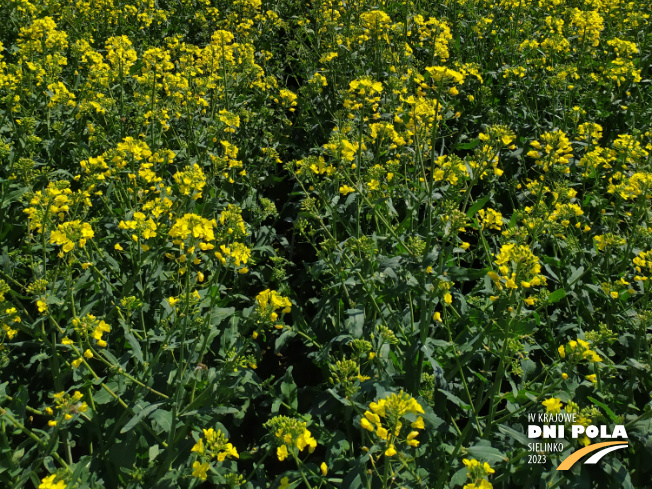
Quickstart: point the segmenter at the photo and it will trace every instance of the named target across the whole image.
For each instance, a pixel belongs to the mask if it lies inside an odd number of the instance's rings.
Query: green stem
[[[31,439],[43,448],[47,448],[47,445],[43,439],[35,434],[27,428],[8,412],[4,409],[0,407],[0,416],[4,416],[17,428],[24,433]],[[51,455],[57,462],[69,472],[70,471],[69,466],[56,452],[52,452]]]

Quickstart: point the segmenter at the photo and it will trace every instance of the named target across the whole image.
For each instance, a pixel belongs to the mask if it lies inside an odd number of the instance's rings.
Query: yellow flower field
[[[645,488],[652,477],[652,303],[652,2],[615,0],[2,0],[0,14],[0,485],[10,488],[64,489],[105,488],[359,488],[372,489]],[[578,450],[612,440],[620,445],[574,464],[570,470],[556,469]]]

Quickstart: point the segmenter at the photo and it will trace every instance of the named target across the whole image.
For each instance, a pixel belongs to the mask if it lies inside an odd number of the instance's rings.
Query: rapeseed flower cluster
[[[494,124],[486,127],[486,133],[482,132],[478,135],[479,140],[485,142],[495,147],[515,149],[514,141],[516,140],[516,136],[513,130],[504,125]]]
[[[371,39],[390,43],[389,32],[391,28],[391,17],[381,10],[374,10],[372,11],[362,13],[359,18],[360,25],[364,30],[363,39],[367,40]]]
[[[116,164],[116,167],[120,169],[125,168],[130,161],[140,162],[140,161],[149,159],[152,155],[152,152],[148,144],[144,141],[135,139],[129,135],[121,142],[116,145],[116,155],[112,158],[112,162]]]
[[[337,360],[334,364],[329,365],[330,374],[329,381],[333,385],[341,387],[344,392],[345,397],[349,398],[359,390],[359,384],[371,378],[361,374],[360,371],[360,365],[357,361],[350,359]]]
[[[78,200],[69,187],[69,182],[65,181],[50,182],[45,189],[34,192],[29,201],[29,206],[22,211],[27,215],[31,229],[38,233],[42,233],[44,223],[57,219],[62,222],[70,210],[71,206],[80,201]],[[85,203],[87,196],[84,196]]]
[[[240,117],[232,112],[225,109],[221,109],[218,116],[219,120],[225,125],[224,132],[234,134],[240,126],[241,122]]]
[[[271,436],[272,442],[276,447],[276,454],[279,461],[283,461],[290,455],[296,456],[306,448],[312,453],[318,444],[307,427],[306,422],[300,421],[294,418],[283,416],[277,416],[265,422],[264,427],[269,430]]]
[[[248,272],[248,268],[245,266],[248,262],[251,256],[251,249],[242,243],[236,242],[229,245],[220,245],[219,251],[215,251],[215,255],[222,264],[225,266],[230,258],[232,262],[237,268],[239,273],[244,274]]]
[[[429,75],[433,84],[430,88],[436,91],[441,87],[449,84],[454,86],[448,91],[452,95],[457,95],[457,90],[455,87],[454,91],[451,91],[455,85],[463,85],[465,77],[463,73],[444,66],[432,66],[424,68]]]
[[[633,259],[633,263],[635,267],[637,274],[634,278],[634,280],[646,282],[652,275],[652,250],[646,251],[642,251]],[[646,272],[647,272],[647,275],[641,275]]]
[[[575,203],[562,203],[556,202],[548,217],[548,221],[552,223],[558,222],[563,228],[567,228],[571,225],[571,221],[575,220],[578,217],[583,215],[584,213],[580,206]],[[575,227],[579,228],[581,224],[579,221],[575,223]]]
[[[560,399],[555,397],[544,400],[542,404],[546,409],[546,413],[556,414],[560,413],[561,409],[563,405]]]
[[[648,172],[634,172],[631,176],[627,176],[617,173],[609,180],[609,184],[607,188],[607,193],[615,194],[626,201],[635,200],[642,195],[647,199],[652,199],[652,173]],[[622,183],[617,181],[622,179]]]
[[[407,118],[405,123],[407,140],[408,144],[413,144],[415,135],[425,141],[442,119],[443,105],[439,100],[428,98],[410,96],[403,100],[404,104],[396,111],[400,116],[395,117],[395,123],[402,122]]]
[[[470,176],[465,162],[459,157],[455,155],[443,155],[438,157],[435,162],[433,176],[434,181],[439,182],[446,182],[453,186],[457,186],[466,182]]]
[[[80,318],[72,318],[72,324],[76,332],[78,332],[84,339],[88,336],[94,339],[98,346],[103,347],[107,346],[106,340],[104,340],[103,335],[110,332],[111,328],[104,320],[100,320],[95,316],[91,314],[88,314]],[[66,339],[62,343],[67,344]]]
[[[57,224],[57,229],[52,231],[50,237],[50,243],[62,246],[63,253],[67,253],[72,251],[76,245],[80,248],[84,248],[86,244],[87,240],[94,237],[94,232],[89,223],[83,223],[78,220]]]
[[[570,173],[569,163],[574,154],[569,140],[567,136],[563,131],[557,129],[551,132],[545,132],[540,137],[541,141],[537,140],[531,142],[530,145],[535,149],[528,152],[527,155],[535,159],[535,164],[542,167],[543,171],[547,172],[551,170],[559,170],[566,174]]]
[[[238,459],[239,455],[237,449],[229,442],[227,437],[219,430],[215,431],[213,428],[203,429],[203,438],[200,437],[190,451],[195,453],[199,459],[193,462],[193,469],[192,476],[202,480],[206,480],[208,471],[210,467],[210,463],[214,458],[218,462],[222,462],[228,457]]]
[[[344,107],[350,111],[348,118],[355,118],[354,112],[365,111],[365,109],[373,114],[372,118],[376,119],[380,117],[378,111],[380,100],[380,96],[383,90],[383,86],[380,81],[376,81],[369,77],[364,77],[350,81],[348,92],[348,97],[344,102]]]
[[[60,478],[57,474],[51,474],[51,475],[44,477],[40,482],[38,489],[66,489],[67,485],[68,485],[64,478]]]
[[[394,125],[388,122],[380,122],[376,123],[373,123],[369,125],[371,139],[374,143],[378,143],[387,141],[391,141],[389,148],[390,150],[394,150],[401,146],[404,146],[406,143],[405,139],[397,132]]]
[[[136,232],[132,235],[132,239],[137,242],[141,238],[147,240],[157,236],[157,224],[151,217],[149,218],[142,212],[134,212],[132,220],[122,221],[118,225],[119,228],[125,230],[131,230]]]
[[[0,331],[10,340],[12,340],[18,332],[18,326],[22,321],[20,316],[16,307],[4,307],[5,298],[3,294],[9,292],[10,288],[4,281],[0,280]]]
[[[5,302],[6,300],[6,295],[4,295],[9,293],[11,289],[7,282],[2,279],[0,279],[0,303]]]
[[[572,366],[584,361],[588,362],[588,364],[597,364],[603,361],[599,354],[590,348],[590,342],[577,338],[577,340],[572,340],[564,345],[560,345],[558,348],[558,352],[561,358],[563,359]],[[597,374],[594,373],[585,375],[585,379],[593,383],[597,383]],[[561,376],[565,379],[568,379],[568,374],[564,372]]]
[[[608,233],[604,235],[594,235],[593,240],[598,250],[602,251],[609,250],[620,247],[624,246],[627,242],[626,238],[616,235],[612,233]]]
[[[301,174],[304,170],[304,168],[309,168],[314,175],[322,175],[326,177],[330,177],[334,173],[336,172],[336,167],[332,165],[327,163],[325,159],[321,156],[317,157],[310,157],[300,160],[296,161],[297,170],[296,171],[297,174]]]
[[[258,317],[258,323],[269,324],[276,323],[274,326],[278,329],[282,329],[282,324],[278,323],[279,313],[285,314],[290,312],[292,304],[289,298],[283,296],[274,290],[266,289],[258,294],[256,297],[256,306]]]
[[[229,204],[227,208],[220,214],[219,221],[220,227],[219,231],[222,237],[237,239],[245,237],[247,233],[244,220],[242,217],[242,212],[239,206],[231,204]]]
[[[472,158],[469,158],[462,162],[465,168],[467,163],[471,170],[465,169],[468,176],[478,177],[482,180],[492,174],[497,177],[503,176],[504,171],[498,167],[500,152],[504,149],[515,149],[514,142],[516,137],[513,131],[504,125],[495,124],[486,127],[486,132],[480,132],[478,136],[480,144],[475,150]]]
[[[528,245],[517,245],[514,243],[509,243],[502,246],[494,262],[499,268],[500,275],[493,271],[488,273],[489,277],[493,280],[498,289],[502,291],[503,287],[509,289],[528,288],[546,284],[546,278],[540,274],[541,270],[541,266],[538,257],[534,255]]]
[[[601,174],[612,169],[612,163],[615,159],[615,154],[612,150],[598,146],[595,147],[595,148],[585,153],[578,162],[578,166],[584,169],[582,176],[585,178],[594,178]]]
[[[137,54],[130,39],[127,36],[123,35],[108,38],[105,43],[106,53],[106,58],[115,71],[123,75],[132,67],[137,60]]]
[[[554,322],[568,315],[570,299],[579,296],[578,323],[590,316],[644,341],[650,314],[643,300],[627,300],[633,294],[647,295],[652,268],[650,218],[652,133],[638,130],[650,114],[641,97],[650,22],[649,1],[587,0],[580,5],[563,0],[434,3],[338,0],[265,4],[259,0],[157,2],[153,0],[6,0],[0,10],[0,191],[0,209],[10,217],[0,222],[0,289],[0,366],[8,371],[24,359],[24,345],[35,350],[31,363],[49,359],[54,388],[29,393],[28,402],[40,402],[55,390],[48,445],[53,462],[88,477],[87,467],[57,458],[69,446],[106,462],[97,479],[115,471],[102,428],[105,415],[91,417],[95,427],[80,434],[53,428],[86,408],[80,393],[66,395],[61,382],[104,384],[97,402],[127,414],[158,396],[176,409],[168,441],[181,439],[180,419],[252,409],[238,396],[257,382],[273,393],[278,385],[240,370],[263,362],[259,345],[243,332],[283,327],[282,315],[295,311],[310,327],[289,331],[277,342],[280,355],[287,337],[324,353],[311,357],[345,397],[337,402],[359,406],[372,378],[387,385],[405,383],[415,393],[420,379],[428,379],[428,401],[441,418],[452,415],[434,402],[436,389],[466,401],[492,415],[501,395],[487,396],[484,372],[499,372],[492,330],[485,342],[455,345],[467,337],[448,330],[461,316],[473,335],[480,315],[509,311],[517,330],[534,329],[503,344],[511,382],[549,382],[545,365],[530,365],[527,344],[559,351],[561,365],[594,366],[587,380],[596,382],[607,336],[587,331],[585,340],[560,339]],[[359,474],[362,483],[411,487],[428,470],[423,438],[422,406],[402,391],[369,404],[359,423],[390,471],[384,479],[377,467]],[[167,478],[194,476],[194,480],[235,487],[246,483],[230,472],[239,454],[221,431],[202,430],[188,460],[174,456],[175,443],[165,443],[168,411],[154,410],[129,424],[131,429],[158,443],[125,477],[144,487],[160,478],[159,461],[172,460]],[[280,461],[318,443],[298,418],[277,417],[269,428]],[[301,295],[320,308],[314,319],[290,299],[287,271],[311,244],[318,251]],[[632,392],[645,392],[645,349],[621,339],[614,363],[634,345],[640,369],[612,369],[601,384],[625,381],[623,407]],[[113,293],[111,320],[123,325],[118,332],[88,312],[100,291]],[[464,459],[471,479],[464,489],[491,488],[489,464]],[[351,359],[327,353],[349,335],[362,346]],[[323,476],[350,466],[343,451],[320,467]],[[552,300],[545,277],[567,292],[569,300]],[[283,224],[294,221],[302,239],[285,242]],[[66,487],[62,476],[50,475],[41,480],[42,489]],[[260,481],[270,475],[253,448],[250,455]],[[6,387],[8,398],[25,379],[22,366]],[[564,410],[561,393],[543,403],[549,412]],[[311,290],[341,290],[335,302],[311,295]],[[296,469],[313,482],[319,471],[298,460]],[[283,488],[301,484],[295,473],[277,475]],[[455,371],[441,361],[456,353],[464,359]],[[424,307],[416,287],[444,308]],[[157,382],[156,371],[174,373],[174,382]],[[338,434],[348,430],[345,419],[332,418]],[[444,453],[456,434],[441,432]],[[466,447],[476,428],[472,422],[462,435]],[[226,410],[213,410],[213,391]],[[565,408],[595,418],[570,402]],[[522,467],[503,481],[513,485]],[[488,437],[498,424],[486,423]],[[326,421],[316,409],[314,423]],[[244,277],[252,263],[261,267]],[[248,297],[252,308],[239,310]],[[500,412],[506,425],[514,418]]]
[[[588,361],[591,363],[598,363],[602,362],[602,358],[594,351],[590,349],[590,343],[579,338],[576,340],[572,340],[566,344],[559,346],[558,351],[561,358],[573,362],[584,360]]]
[[[463,459],[463,463],[468,468],[467,477],[472,480],[472,482],[464,485],[463,489],[492,489],[493,485],[487,480],[487,477],[495,472],[487,462],[482,463],[475,459]]]
[[[59,76],[67,64],[67,58],[63,53],[68,46],[67,33],[60,31],[52,17],[46,16],[39,19],[35,19],[31,24],[20,29],[18,43],[21,61],[28,68],[27,77],[34,77],[38,86],[45,84]]]
[[[185,167],[183,171],[175,173],[173,177],[183,195],[189,195],[194,200],[200,199],[202,196],[202,190],[206,184],[206,178],[200,166],[196,164]]]
[[[51,427],[57,426],[60,420],[67,421],[73,420],[74,415],[81,413],[86,413],[88,409],[88,405],[85,401],[81,402],[84,396],[81,392],[77,391],[70,395],[63,391],[53,394],[55,405],[55,410],[48,406],[44,409],[48,415],[52,416],[56,414],[57,419],[48,420],[48,425]]]
[[[604,18],[600,15],[598,11],[592,10],[583,11],[573,7],[570,12],[571,24],[574,27],[579,38],[579,43],[583,44],[587,43],[596,48],[599,44],[600,34],[604,29]]]
[[[545,400],[541,403],[546,409],[546,413],[555,414],[559,414],[563,408],[566,413],[575,414],[574,420],[572,423],[568,422],[567,425],[581,425],[587,427],[594,423],[594,420],[601,417],[600,412],[593,406],[586,407],[581,410],[577,402],[569,401],[564,408],[562,401],[558,398],[552,397]],[[578,440],[582,445],[587,446],[591,443],[589,438],[584,433]]]
[[[290,112],[294,112],[297,105],[297,95],[293,92],[286,89],[282,89],[279,93],[279,98],[274,100],[276,103],[280,103],[282,106],[287,108]]]
[[[503,217],[501,213],[489,207],[486,211],[482,209],[478,212],[481,228],[486,229],[501,230],[503,223]]]
[[[636,167],[644,163],[649,155],[648,151],[642,147],[640,140],[634,136],[629,134],[620,134],[614,141],[612,145],[617,160],[623,165],[622,168],[625,169],[628,167]]]
[[[420,442],[416,438],[419,434],[418,430],[423,430],[425,426],[422,417],[418,414],[425,414],[422,406],[408,394],[401,391],[397,394],[393,393],[377,402],[370,403],[369,410],[365,411],[364,416],[361,420],[361,427],[373,433],[381,440],[385,447],[384,456],[391,457],[397,454],[396,446],[401,442],[410,447],[417,447]],[[402,437],[402,429],[409,422],[410,431]]]
[[[324,148],[329,151],[332,156],[337,159],[341,159],[347,162],[353,162],[360,150],[366,150],[367,146],[363,143],[356,142],[352,142],[348,139],[339,131],[334,131],[334,133],[331,137],[329,143],[325,144]]]
[[[443,62],[447,60],[450,55],[448,47],[449,42],[453,39],[448,22],[438,20],[434,17],[430,17],[426,20],[421,14],[417,14],[411,19],[414,24],[414,28],[407,33],[411,36],[416,36],[417,40],[416,44],[422,48],[426,47],[430,48],[432,53],[439,58]]]
[[[5,308],[4,312],[0,311],[0,325],[2,330],[7,336],[10,340],[14,338],[18,333],[18,329],[14,329],[21,321],[18,311],[15,307],[10,307],[6,309]]]
[[[586,122],[588,123],[583,123],[578,126],[579,138],[584,141],[588,142],[593,145],[597,145],[602,138],[603,132],[603,127],[596,123],[590,122]]]
[[[200,244],[215,240],[214,230],[217,225],[216,220],[210,220],[193,213],[187,213],[182,217],[177,219],[168,233],[171,238],[173,238],[173,243],[178,246],[183,250],[184,249],[186,240],[194,241],[199,240]]]

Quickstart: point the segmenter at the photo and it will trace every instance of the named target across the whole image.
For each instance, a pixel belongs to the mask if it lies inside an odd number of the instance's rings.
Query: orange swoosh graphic
[[[614,445],[628,444],[627,442],[617,441],[611,442],[604,442],[587,446],[575,452],[570,455],[560,464],[556,470],[567,470],[571,468],[577,461],[585,455],[601,448]]]

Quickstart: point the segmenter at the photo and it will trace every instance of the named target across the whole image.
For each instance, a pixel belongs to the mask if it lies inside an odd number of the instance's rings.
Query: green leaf
[[[483,208],[485,204],[489,201],[492,196],[493,195],[489,194],[474,202],[474,203],[469,209],[465,215],[469,218],[475,215],[479,210]]]
[[[498,428],[502,433],[526,446],[532,441],[526,436],[526,435],[515,430],[507,426],[503,425],[499,425]]]
[[[364,310],[362,309],[356,308],[347,310],[346,313],[349,315],[345,321],[345,326],[353,338],[361,338],[363,333],[364,317]]]
[[[344,479],[341,487],[345,487],[351,489],[355,489],[362,488],[363,486],[361,475],[358,471],[350,471]]]
[[[645,364],[642,363],[633,358],[629,358],[626,360],[626,364],[627,363],[633,367],[638,370],[645,371],[649,371],[650,369],[649,365]]]
[[[536,322],[537,326],[540,326],[541,324],[541,319],[539,314],[535,311],[533,311],[532,314]]]
[[[624,292],[619,294],[619,295],[618,299],[622,302],[627,302],[631,295],[628,291],[626,291]]]
[[[13,202],[19,202],[21,196],[28,192],[30,188],[26,186],[12,192],[9,192],[6,197],[0,203],[0,210],[7,207]]]
[[[222,321],[232,316],[235,312],[235,307],[229,307],[227,308],[213,308],[211,311],[211,324],[215,326],[219,325]]]
[[[456,281],[461,281],[476,280],[481,278],[485,276],[490,269],[488,268],[479,269],[456,267],[450,267],[445,270],[447,275],[452,280]]]
[[[172,412],[161,409],[157,409],[150,417],[151,419],[157,423],[164,432],[169,432],[171,428],[173,420],[172,417]]]
[[[101,405],[106,404],[114,400],[113,396],[111,396],[107,390],[102,388],[93,395],[93,399],[96,404]],[[118,384],[112,381],[107,383],[107,387],[109,387],[114,393],[118,386]]]
[[[275,353],[279,353],[287,343],[291,339],[298,335],[292,330],[285,330],[275,341],[275,347],[274,349]]]
[[[461,486],[462,485],[466,482],[467,478],[467,472],[468,472],[466,467],[464,467],[455,472],[455,473],[451,478],[450,480],[449,487]]]
[[[292,370],[292,366],[288,368],[285,374],[281,380],[281,392],[284,396],[286,398],[287,402],[293,409],[297,409],[298,405],[297,391],[297,387],[291,374]]]
[[[149,462],[151,462],[156,459],[159,453],[159,448],[158,444],[155,444],[149,448],[148,454],[149,458]]]
[[[347,452],[350,448],[350,444],[345,435],[342,431],[337,431],[329,443],[327,449],[327,459],[335,459],[343,453]]]
[[[452,402],[463,409],[469,409],[472,407],[471,406],[467,404],[458,397],[450,392],[446,390],[442,389],[440,392],[443,394]]]
[[[477,372],[473,372],[475,376],[479,378],[483,383],[488,384],[489,382],[487,378],[483,376],[479,373]]]
[[[132,356],[138,361],[141,365],[144,361],[141,347],[139,342],[136,337],[131,333],[129,326],[125,322],[121,320],[120,323],[123,328],[124,332],[124,336],[127,341],[131,347]]]
[[[590,396],[587,396],[587,399],[604,410],[613,422],[617,424],[621,423],[621,419],[615,415],[611,409],[605,404]]]
[[[557,302],[563,298],[566,297],[566,291],[563,289],[558,289],[550,294],[548,297],[548,303],[551,304]]]
[[[126,433],[132,429],[138,422],[149,414],[157,409],[161,403],[155,403],[157,404],[152,404],[145,407],[140,410],[136,415],[131,418],[128,423],[124,425],[120,431],[120,433]]]
[[[515,321],[511,326],[511,330],[512,334],[517,334],[521,335],[528,334],[532,333],[535,327],[535,323],[531,321],[530,322],[520,321]]]
[[[579,268],[575,269],[571,266],[572,273],[568,280],[568,284],[569,286],[575,284],[584,273],[584,268],[585,267],[581,266]]]
[[[103,259],[105,259],[111,270],[115,273],[119,273],[121,269],[121,268],[117,261],[111,256],[107,253],[106,253],[102,255]]]
[[[458,150],[468,150],[473,149],[476,147],[480,144],[480,139],[476,139],[472,141],[467,143],[459,143],[455,145],[455,149]]]
[[[489,445],[488,442],[480,442],[474,446],[467,449],[468,453],[474,458],[480,461],[485,461],[489,463],[498,463],[503,462],[508,459],[504,454],[497,449]]]

